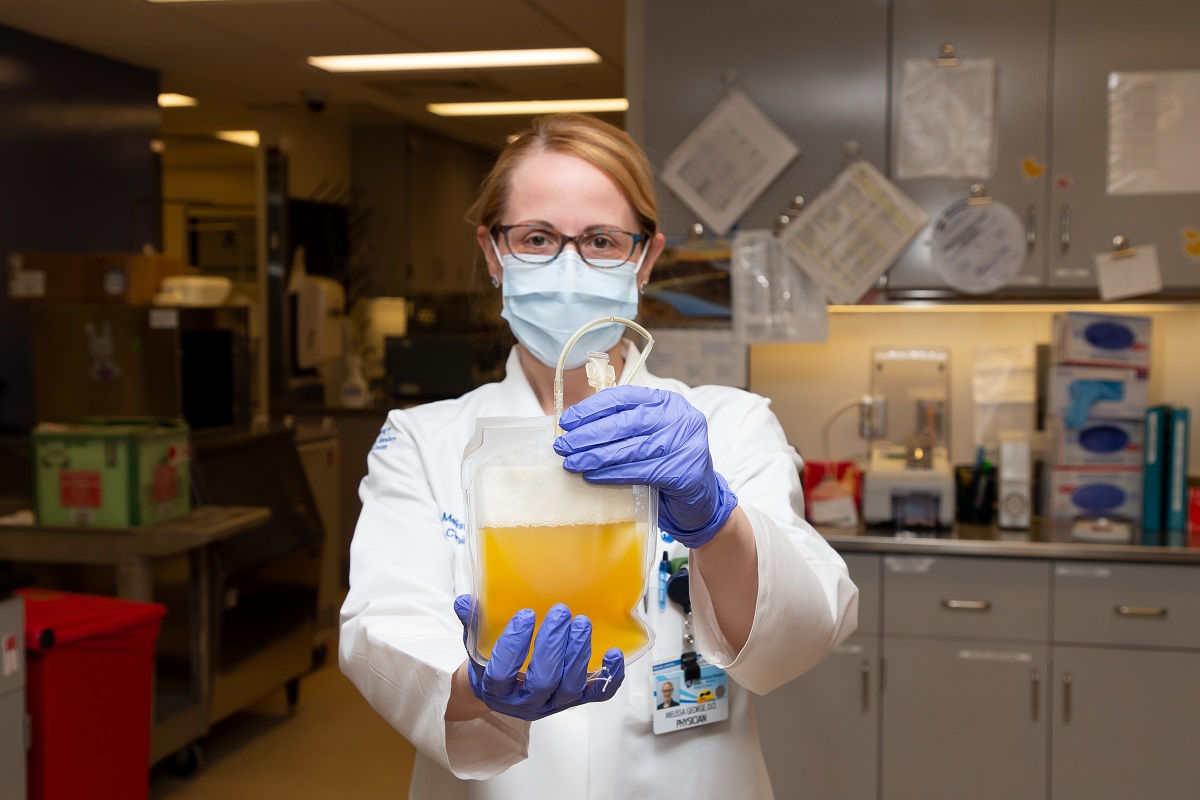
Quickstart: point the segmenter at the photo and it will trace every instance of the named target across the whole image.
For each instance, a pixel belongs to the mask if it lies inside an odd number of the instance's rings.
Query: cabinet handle
[[[1063,681],[1063,720],[1064,724],[1070,724],[1071,720],[1071,689],[1073,681],[1073,676],[1069,672],[1063,674],[1062,683]]]
[[[1034,204],[1030,204],[1027,208],[1026,215],[1026,241],[1028,250],[1033,250],[1036,244],[1037,238],[1037,233],[1036,229],[1037,223],[1037,209]]]
[[[1115,612],[1120,616],[1155,617],[1160,618],[1167,616],[1167,609],[1162,607],[1140,607],[1136,606],[1116,605]]]
[[[1070,243],[1070,228],[1071,218],[1069,205],[1064,204],[1060,210],[1060,243],[1062,251],[1067,251]]]
[[[869,711],[869,698],[870,688],[869,683],[871,668],[869,662],[864,660],[861,666],[862,688],[861,700],[862,710],[865,713]]]
[[[984,600],[950,600],[944,599],[941,604],[945,609],[952,610],[985,611],[991,609],[991,602]]]
[[[1031,675],[1032,703],[1031,708],[1031,719],[1035,722],[1039,721],[1040,694],[1040,673],[1036,670],[1032,670]]]

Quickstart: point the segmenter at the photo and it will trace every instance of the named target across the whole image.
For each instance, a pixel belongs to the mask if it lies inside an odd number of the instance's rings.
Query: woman
[[[374,707],[418,749],[411,798],[585,798],[771,797],[749,693],[766,693],[822,660],[857,624],[857,593],[838,555],[801,518],[800,462],[763,398],[729,387],[691,387],[640,371],[631,384],[593,394],[581,365],[587,350],[606,350],[618,376],[637,352],[616,325],[595,329],[572,350],[564,377],[563,435],[554,444],[567,469],[593,482],[657,486],[663,539],[670,557],[688,556],[697,649],[729,674],[728,720],[655,736],[652,665],[680,658],[683,615],[677,604],[648,603],[656,646],[626,670],[620,650],[605,654],[606,681],[584,682],[591,624],[558,605],[541,620],[519,611],[497,642],[486,670],[468,660],[462,637],[470,606],[471,564],[463,533],[465,510],[458,477],[462,454],[477,417],[537,417],[552,413],[553,370],[566,339],[584,323],[605,315],[631,317],[665,240],[658,231],[651,169],[628,135],[587,115],[558,115],[539,119],[502,152],[471,212],[491,280],[503,297],[503,314],[518,341],[508,359],[506,378],[454,399],[391,413],[369,458],[369,473],[359,490],[364,505],[351,549],[350,590],[341,614],[340,665]],[[533,640],[537,643],[524,680],[515,678]]]

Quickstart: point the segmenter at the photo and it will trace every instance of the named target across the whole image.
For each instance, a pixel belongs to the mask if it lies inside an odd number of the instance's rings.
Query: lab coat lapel
[[[496,406],[489,414],[497,416],[538,417],[545,416],[520,363],[520,358],[517,347],[513,346],[505,365],[506,376],[498,385],[499,391],[495,398]]]

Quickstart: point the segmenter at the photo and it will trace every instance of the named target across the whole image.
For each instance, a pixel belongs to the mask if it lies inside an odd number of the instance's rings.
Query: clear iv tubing
[[[564,402],[563,375],[566,359],[572,349],[585,332],[599,325],[613,323],[622,324],[640,334],[647,342],[639,357],[632,367],[624,370],[618,385],[627,385],[640,369],[651,351],[654,343],[653,336],[641,325],[629,319],[613,316],[596,319],[579,328],[568,341],[560,354],[556,369],[554,383],[554,413],[556,430],[561,436],[562,430],[558,425],[563,409]],[[605,690],[613,676],[609,674],[606,667],[602,665],[600,669],[590,674],[586,680],[589,685],[596,682],[603,682]]]
[[[653,337],[643,326],[629,319],[613,316],[596,319],[579,328],[568,341],[560,354],[556,369],[553,388],[554,396],[554,413],[556,428],[561,433],[558,423],[562,413],[564,404],[563,375],[566,359],[572,349],[585,332],[599,325],[613,323],[622,324],[640,334],[646,341],[646,345],[631,368],[624,370],[618,385],[627,385],[640,369],[650,353],[654,343]]]

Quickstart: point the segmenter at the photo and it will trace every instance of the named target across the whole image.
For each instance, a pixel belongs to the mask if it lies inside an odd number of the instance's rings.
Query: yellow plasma
[[[483,657],[490,657],[491,648],[513,615],[522,608],[534,609],[539,626],[554,603],[564,603],[574,615],[587,615],[593,626],[589,672],[598,669],[607,649],[616,647],[628,656],[648,643],[647,631],[631,611],[642,598],[646,571],[644,523],[628,522],[558,526],[523,526],[481,529],[482,588],[477,650]]]

